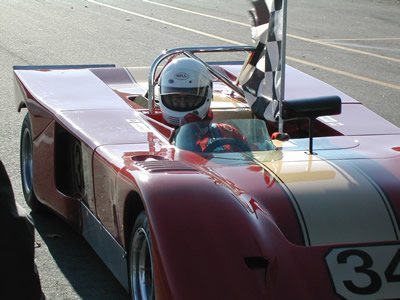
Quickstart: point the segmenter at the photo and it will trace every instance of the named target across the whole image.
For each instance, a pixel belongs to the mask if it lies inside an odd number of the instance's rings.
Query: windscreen
[[[192,151],[209,153],[214,152],[238,152],[261,151],[270,150],[274,149],[273,143],[271,142],[265,122],[257,119],[240,119],[238,120],[219,120],[195,122],[183,125],[177,131],[174,140],[174,145],[180,149]]]

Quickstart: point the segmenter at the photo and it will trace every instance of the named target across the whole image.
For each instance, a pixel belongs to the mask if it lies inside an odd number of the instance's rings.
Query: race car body
[[[47,205],[79,230],[133,298],[188,299],[395,299],[400,297],[400,244],[399,240],[400,190],[400,129],[336,89],[289,66],[286,70],[285,100],[283,105],[284,129],[292,138],[287,141],[270,140],[270,134],[277,131],[277,123],[257,119],[234,86],[241,69],[241,63],[206,63],[214,76],[213,119],[206,122],[192,123],[176,128],[165,123],[157,104],[157,91],[152,102],[147,97],[147,74],[156,79],[156,70],[137,68],[119,68],[114,66],[14,67],[18,109],[26,107],[29,113],[24,121],[21,138],[21,170],[25,197],[33,209]],[[224,152],[224,145],[237,143],[231,139],[202,150],[196,147],[193,138],[210,130],[214,126],[235,127],[243,136],[246,146],[234,144],[242,150]],[[182,48],[166,53],[162,61],[174,55],[199,52],[254,51],[252,47],[220,48]]]

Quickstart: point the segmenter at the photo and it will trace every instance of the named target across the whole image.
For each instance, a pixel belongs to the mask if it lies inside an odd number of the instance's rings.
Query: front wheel
[[[154,286],[153,266],[151,244],[149,226],[147,217],[144,211],[139,214],[136,220],[135,224],[133,228],[129,252],[129,265],[130,287],[130,291],[131,299],[150,300],[155,299]]]
[[[21,174],[22,186],[24,197],[26,202],[33,212],[38,212],[40,208],[41,204],[36,197],[34,192],[33,185],[33,139],[32,134],[31,123],[29,113],[27,113],[23,121],[21,130],[20,149],[20,170]]]

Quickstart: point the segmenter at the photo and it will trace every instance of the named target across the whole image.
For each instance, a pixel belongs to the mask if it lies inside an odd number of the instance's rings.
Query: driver
[[[188,58],[180,58],[174,60],[166,66],[161,75],[160,80],[160,106],[164,121],[173,126],[178,127],[185,124],[203,120],[212,120],[212,112],[210,108],[213,95],[212,80],[212,76],[206,67],[200,62],[194,59]],[[229,124],[217,123],[206,123],[206,127],[199,127],[194,139],[187,137],[186,144],[192,143],[190,150],[199,151],[203,151],[211,148],[206,148],[217,139],[235,139],[241,142],[245,141],[245,137],[235,128]],[[241,151],[234,145],[221,145],[214,150],[216,151]]]

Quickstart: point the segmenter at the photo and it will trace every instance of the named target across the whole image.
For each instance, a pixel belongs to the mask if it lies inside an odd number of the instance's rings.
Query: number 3
[[[370,277],[371,282],[368,286],[364,287],[359,287],[355,285],[351,280],[347,280],[343,281],[344,284],[348,290],[354,293],[363,295],[376,293],[381,288],[382,282],[379,275],[375,272],[369,269],[369,268],[373,266],[373,262],[370,256],[366,252],[359,250],[347,250],[340,253],[337,257],[338,263],[343,264],[347,263],[347,259],[351,256],[355,256],[360,257],[363,261],[362,265],[354,268],[356,273],[363,273]]]

